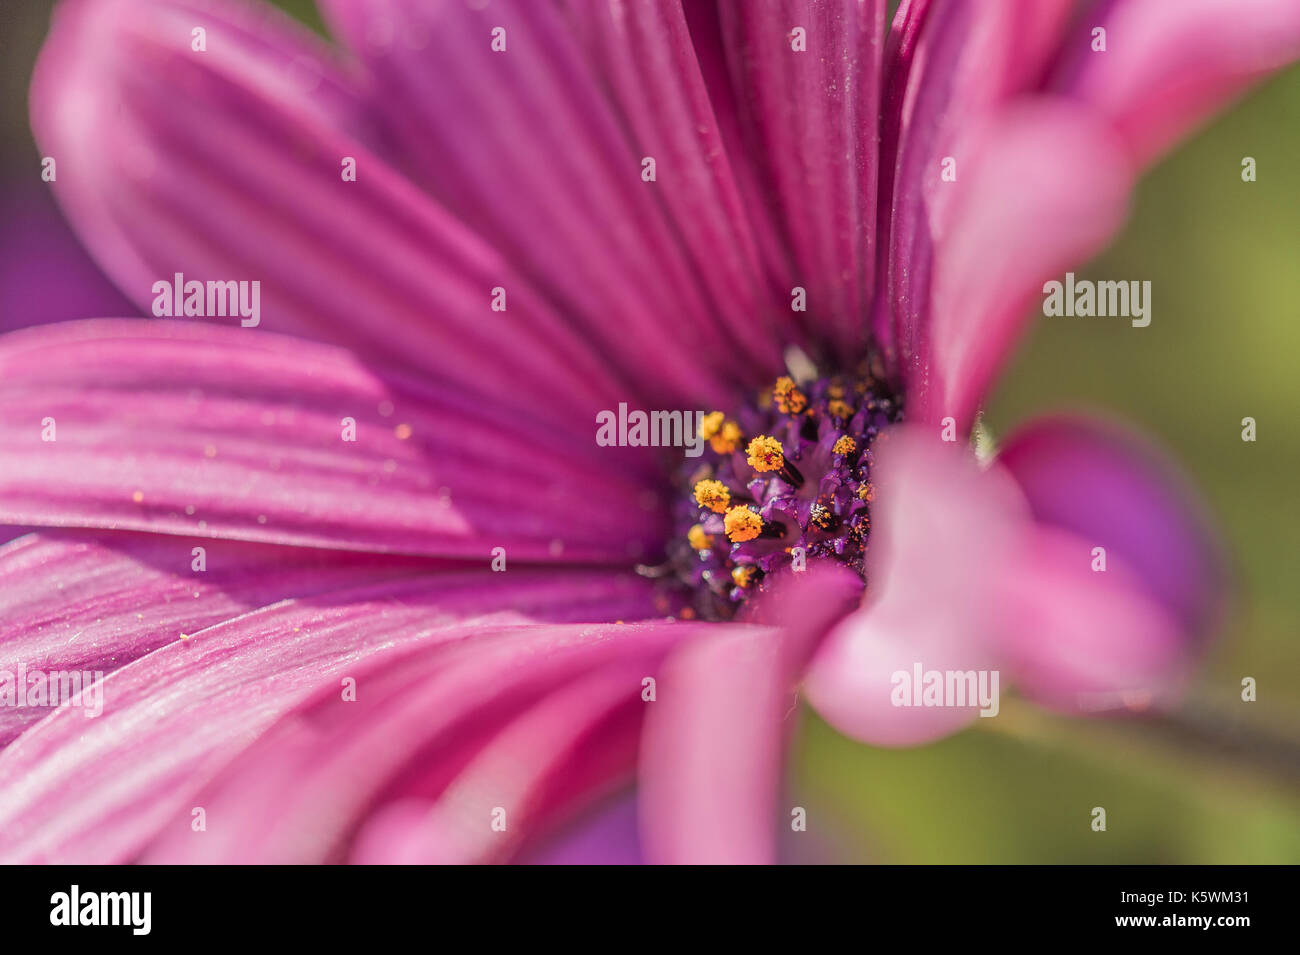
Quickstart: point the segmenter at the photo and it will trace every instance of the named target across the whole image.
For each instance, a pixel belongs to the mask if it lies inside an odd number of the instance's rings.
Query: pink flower
[[[1121,224],[1135,176],[1201,118],[1300,50],[1300,9],[1287,0],[904,2],[886,39],[883,3],[480,3],[332,0],[321,5],[349,60],[266,9],[194,0],[69,0],[59,8],[32,85],[33,128],[59,170],[53,188],[80,237],[129,298],[148,310],[172,279],[260,282],[259,327],[239,328],[240,316],[91,321],[23,329],[0,339],[0,522],[45,528],[0,548],[0,671],[102,671],[104,678],[58,708],[0,706],[0,856],[7,861],[452,861],[505,859],[637,773],[642,844],[652,860],[769,861],[781,819],[780,771],[796,688],[842,732],[879,744],[921,743],[977,719],[977,708],[895,706],[893,675],[912,669],[997,671],[1033,699],[1071,710],[1148,705],[1177,687],[1223,591],[1215,544],[1178,479],[1134,437],[1084,417],[1033,421],[981,464],[963,447],[983,398],[1047,281],[1089,257]],[[667,467],[660,451],[600,447],[591,439],[594,414],[623,404],[646,409],[719,409],[744,438],[778,441],[751,464],[742,446]],[[701,462],[730,498],[722,512],[700,509],[691,494]],[[783,373],[786,355],[797,373],[784,410],[753,399]],[[800,575],[786,546],[813,558]]]

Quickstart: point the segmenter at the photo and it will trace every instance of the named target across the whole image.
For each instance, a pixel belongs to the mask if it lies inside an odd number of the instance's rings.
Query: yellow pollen
[[[740,565],[733,568],[731,574],[732,580],[735,585],[744,588],[748,588],[754,583],[757,572],[757,568],[751,565]]]
[[[788,376],[783,376],[777,380],[773,388],[773,402],[782,413],[791,414],[800,414],[807,406],[807,398],[798,388],[793,379]]]
[[[698,433],[699,437],[705,440],[710,440],[718,433],[722,426],[724,421],[724,416],[722,412],[718,411],[714,411],[704,416],[699,425]]]
[[[702,525],[696,524],[689,529],[688,534],[688,540],[692,548],[696,550],[705,550],[711,547],[713,543],[713,537],[704,531]]]
[[[869,502],[874,501],[874,486],[870,483],[864,483],[860,485],[857,495],[861,500]]]
[[[785,465],[783,446],[777,439],[770,436],[760,435],[750,441],[747,449],[749,465],[758,471],[762,472],[779,470]]]
[[[836,383],[829,386],[827,393],[830,398],[835,399],[842,399],[844,396],[844,387],[840,384]]]
[[[831,528],[834,522],[834,515],[832,511],[823,504],[818,503],[811,508],[810,515],[810,522],[820,528],[827,530]]]
[[[715,480],[702,480],[695,485],[694,490],[695,499],[699,505],[717,513],[725,512],[730,501],[730,491],[722,482]]]
[[[762,529],[762,518],[756,513],[745,506],[736,506],[727,511],[724,521],[724,527],[727,535],[730,540],[737,543],[751,540],[759,536]]]
[[[832,400],[828,402],[827,409],[834,415],[846,419],[852,417],[853,413],[852,407],[842,400]]]
[[[743,439],[743,435],[739,426],[735,421],[726,421],[720,432],[714,435],[709,439],[711,448],[718,454],[729,454],[735,452]]]
[[[854,453],[856,449],[856,441],[852,438],[848,436],[842,436],[836,442],[832,449],[834,454],[847,455]]]

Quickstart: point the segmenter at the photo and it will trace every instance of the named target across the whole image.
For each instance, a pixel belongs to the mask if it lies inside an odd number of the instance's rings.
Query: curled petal
[[[1051,85],[1085,102],[1115,126],[1136,164],[1144,166],[1153,162],[1182,135],[1264,76],[1300,57],[1300,5],[1286,0],[1117,0],[1099,5],[1097,13],[1081,17]],[[1105,52],[1094,49],[1097,29],[1105,30]]]
[[[820,645],[809,666],[804,683],[809,702],[835,728],[856,739],[880,745],[912,745],[951,733],[976,717],[979,706],[919,706],[920,686],[911,687],[905,699],[902,688],[915,682],[916,671],[995,671],[998,666],[998,628],[1006,622],[995,584],[1011,565],[1026,521],[1024,505],[1010,480],[997,470],[980,471],[967,451],[941,441],[938,432],[911,426],[887,432],[886,446],[879,451],[867,587],[863,606],[841,622]]]

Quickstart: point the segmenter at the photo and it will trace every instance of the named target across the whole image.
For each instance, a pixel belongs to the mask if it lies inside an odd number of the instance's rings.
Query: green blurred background
[[[810,809],[810,828],[838,859],[885,862],[1015,862],[1300,863],[1300,607],[1296,560],[1300,515],[1294,483],[1300,468],[1300,122],[1300,69],[1291,69],[1257,90],[1176,151],[1142,181],[1128,225],[1109,250],[1079,273],[1092,277],[1151,279],[1156,310],[1149,328],[1101,320],[1038,322],[1005,376],[985,418],[996,436],[1041,411],[1072,405],[1104,409],[1143,428],[1172,452],[1203,491],[1233,552],[1238,585],[1234,610],[1180,712],[1150,720],[1079,720],[1057,717],[1008,699],[999,717],[934,746],[898,751],[871,749],[843,739],[809,713],[803,724],[793,771],[796,800]],[[19,0],[0,9],[3,50],[0,186],[39,175],[26,121],[26,81],[49,15],[47,0]],[[311,0],[281,0],[280,5],[320,29]],[[1247,675],[1258,680],[1258,703],[1240,702],[1240,681]],[[1240,421],[1249,415],[1258,421],[1258,441],[1243,443]],[[1091,832],[1090,810],[1106,807],[1108,831]],[[1258,160],[1258,181],[1241,182],[1243,156]]]

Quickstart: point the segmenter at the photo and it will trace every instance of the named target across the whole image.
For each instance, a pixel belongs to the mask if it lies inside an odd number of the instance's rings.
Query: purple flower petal
[[[968,178],[970,151],[963,140],[1009,97],[1031,89],[1060,36],[1073,0],[1018,0],[990,3],[973,0],[939,0],[900,6],[887,52],[881,150],[882,208],[878,227],[882,236],[878,283],[882,285],[871,324],[890,361],[914,387],[925,382],[930,339],[939,337],[929,329],[930,290],[937,253],[933,246],[954,199],[955,183],[943,180],[944,160],[955,159],[956,184]]]
[[[385,656],[357,675],[357,702],[341,703],[335,690],[323,690],[284,718],[226,768],[197,799],[222,826],[196,838],[182,812],[145,856],[149,861],[249,861],[468,862],[504,859],[558,812],[609,787],[630,769],[643,711],[642,682],[670,644],[703,632],[703,625],[651,622],[626,625],[483,627],[469,641],[425,641],[408,653]],[[501,828],[493,828],[495,810],[502,810]]]
[[[1145,708],[1160,702],[1181,684],[1189,659],[1186,642],[1175,617],[1152,597],[1138,574],[1122,560],[1108,557],[1105,573],[1094,570],[1096,537],[1072,534],[1042,523],[1028,535],[997,586],[1002,608],[999,655],[1019,690],[1036,701],[1071,713]]]
[[[640,721],[647,704],[640,699],[641,681],[653,667],[653,660],[628,651],[625,660],[560,685],[494,732],[437,795],[407,799],[387,806],[360,833],[349,860],[361,864],[446,864],[503,860],[511,856],[532,832],[550,825],[558,803],[566,815],[626,777],[633,765]],[[422,734],[446,728],[431,715],[447,710],[438,701],[423,699],[424,716],[416,719],[421,732],[398,732],[403,739],[417,738],[399,758],[404,760],[428,738]],[[338,785],[327,778],[316,796],[336,799]],[[363,735],[372,741],[393,731],[372,726]],[[472,718],[476,724],[485,720],[487,707],[479,705]],[[354,745],[344,745],[341,757],[359,752]],[[493,813],[501,814],[502,830],[493,829]],[[342,771],[336,755],[323,757]],[[300,780],[276,780],[297,787]],[[314,769],[305,776],[319,778]]]
[[[43,530],[0,547],[0,673],[67,671],[108,674],[146,653],[241,613],[291,597],[311,595],[436,569],[437,561],[194,538],[126,533]],[[0,706],[0,746],[49,713],[48,709]],[[202,571],[195,570],[195,547],[202,547]]]
[[[1036,308],[1041,309],[1044,283],[1097,252],[1119,227],[1125,215],[1134,174],[1109,128],[1085,110],[1064,99],[1025,99],[969,132],[945,220],[934,232],[935,269],[929,309],[928,378],[909,411],[914,418],[936,422],[951,415],[962,429],[969,427],[984,396]]]
[[[809,312],[819,318],[813,332],[832,343],[847,362],[862,354],[868,336],[865,321],[875,284],[875,229],[878,162],[878,116],[885,5],[883,0],[829,0],[823,3],[790,0],[778,3],[727,2],[718,9],[721,36],[731,74],[747,152],[758,167],[771,209],[785,236],[792,258],[781,292],[787,297],[795,284],[807,289]]]
[[[494,547],[505,547],[507,560],[627,561],[662,540],[645,484],[635,479],[635,460],[593,442],[590,434],[562,435],[448,389],[391,377],[382,379],[344,351],[292,339],[215,326],[120,320],[61,324],[24,330],[0,338],[0,523],[92,526],[352,549],[475,558],[486,567]]]
[[[0,332],[37,324],[109,314],[134,315],[136,310],[108,281],[88,257],[60,215],[44,183],[6,185],[0,195]]]
[[[1080,18],[1052,85],[1086,102],[1115,125],[1137,165],[1149,165],[1186,132],[1264,76],[1300,57],[1300,6],[1291,0],[1117,0],[1100,4],[1096,13]],[[1106,30],[1106,51],[1093,51],[1093,29]]]
[[[782,679],[780,633],[716,624],[704,640],[686,644],[666,662],[659,679],[658,698],[648,716],[641,752],[639,796],[644,849],[649,860],[656,863],[760,864],[774,862],[777,797],[789,727],[783,720],[795,711],[790,679]]]
[[[520,864],[543,865],[639,865],[645,862],[641,849],[635,793],[625,793],[586,813],[576,822],[532,846],[525,846],[516,860]]]
[[[0,860],[116,862],[131,860],[176,816],[186,835],[218,841],[248,835],[229,815],[210,806],[208,833],[198,835],[190,827],[190,812],[205,784],[277,719],[318,693],[345,709],[344,720],[366,699],[367,683],[360,679],[367,661],[399,649],[470,642],[492,629],[534,620],[633,619],[653,614],[650,585],[629,575],[588,571],[556,572],[519,569],[501,575],[477,571],[449,573],[290,601],[232,619],[141,657],[104,679],[102,715],[89,720],[76,707],[62,706],[0,753],[0,775],[6,796],[0,803]],[[342,680],[357,678],[356,703],[342,703]],[[290,735],[315,740],[310,724],[298,722]],[[526,677],[531,658],[524,654],[512,658],[518,672]],[[247,811],[279,811],[260,802]]]
[[[1012,473],[1025,495],[1036,519],[1106,548],[1108,559],[1122,561],[1138,576],[1143,589],[1177,619],[1188,636],[1205,635],[1217,621],[1228,586],[1221,545],[1208,520],[1205,507],[1175,466],[1143,439],[1113,423],[1081,414],[1037,419],[1012,433],[999,449],[997,461]]]
[[[868,582],[863,607],[846,618],[820,645],[804,679],[809,702],[834,727],[853,738],[879,745],[911,745],[947,735],[976,717],[976,708],[908,705],[894,700],[895,674],[934,671],[997,670],[999,629],[1007,622],[995,588],[1012,563],[1026,518],[1025,509],[1010,478],[996,471],[980,471],[961,446],[940,442],[937,433],[908,427],[891,431],[877,454],[877,492],[868,562]]]
[[[654,191],[697,269],[735,350],[751,358],[754,378],[782,373],[781,351],[790,340],[794,321],[788,305],[788,287],[771,294],[765,283],[759,250],[735,176],[734,167],[750,164],[746,153],[729,154],[718,119],[701,74],[699,63],[683,11],[679,5],[642,0],[621,6],[584,0],[572,8],[571,25],[583,39],[589,61],[605,81],[611,106],[625,120],[643,153],[654,156],[664,173],[664,187]]]
[[[739,347],[717,316],[724,308],[710,294],[707,270],[692,259],[659,194],[694,172],[673,168],[670,155],[656,157],[656,181],[642,181],[643,161],[649,150],[605,97],[606,86],[558,4],[504,1],[483,10],[466,3],[427,4],[394,0],[383,4],[328,2],[321,6],[336,34],[360,57],[375,83],[374,109],[387,117],[395,138],[413,157],[421,183],[501,251],[560,309],[569,323],[631,391],[649,401],[698,401],[722,405],[749,373],[747,348]],[[493,51],[493,30],[505,30],[505,51]]]
[[[844,567],[813,565],[804,573],[787,576],[754,612],[754,619],[773,625],[756,630],[734,625],[715,625],[704,638],[682,644],[665,663],[642,743],[639,798],[645,851],[650,861],[682,863],[763,863],[775,860],[779,797],[785,748],[797,708],[793,690],[806,659],[833,621],[843,615],[860,592],[860,582]]]
[[[260,328],[341,343],[367,359],[418,367],[447,383],[553,420],[583,420],[629,392],[565,317],[540,299],[531,284],[352,133],[363,105],[332,63],[328,48],[282,18],[219,2],[192,4],[169,0],[112,1],[61,5],[32,80],[32,125],[42,150],[59,162],[54,192],[89,249],[127,295],[148,314],[155,302],[154,282],[185,280],[260,282]],[[200,24],[209,32],[206,52],[190,50],[190,30]],[[342,179],[345,156],[358,162],[355,182]],[[506,311],[493,311],[494,288],[504,288]],[[173,320],[240,323],[240,316]]]

